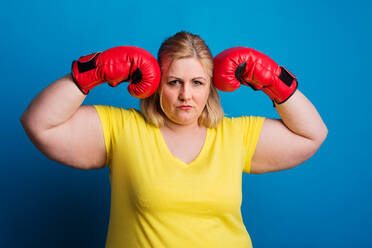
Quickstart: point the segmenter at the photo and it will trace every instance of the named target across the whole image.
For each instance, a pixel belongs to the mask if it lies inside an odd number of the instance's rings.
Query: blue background
[[[372,247],[371,178],[371,113],[369,100],[372,89],[370,76],[371,36],[371,5],[366,1],[273,1],[228,1],[224,2],[206,1],[138,1],[10,1],[2,4],[1,27],[1,59],[2,95],[1,147],[2,157],[0,179],[1,200],[0,209],[0,247],[104,247],[108,227],[110,191],[108,169],[81,171],[53,162],[40,153],[27,138],[18,119],[33,98],[46,86],[69,72],[71,61],[83,55],[121,45],[135,45],[146,49],[155,55],[162,41],[182,29],[198,34],[206,41],[214,55],[231,46],[248,46],[267,54],[280,64],[285,66],[299,78],[299,88],[314,104],[329,129],[328,137],[316,154],[302,165],[289,170],[261,175],[243,175],[243,197],[242,212],[245,224],[255,247]],[[275,118],[279,117],[268,97],[247,87],[243,87],[232,93],[221,93],[222,105],[228,116],[257,115]],[[83,104],[103,104],[126,107],[138,107],[139,101],[128,94],[125,83],[116,88],[100,85],[89,94]]]

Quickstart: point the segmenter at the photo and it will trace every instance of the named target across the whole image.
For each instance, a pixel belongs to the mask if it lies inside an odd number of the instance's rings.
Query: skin
[[[251,173],[260,174],[270,172],[280,171],[292,168],[302,163],[312,157],[326,139],[328,132],[327,128],[315,107],[299,90],[296,90],[292,96],[284,103],[276,105],[276,109],[281,119],[274,119],[266,118],[261,129],[260,135],[251,164]]]
[[[20,120],[27,134],[36,147],[49,158],[65,165],[80,169],[98,169],[105,167],[106,149],[101,124],[97,113],[94,107],[89,105],[81,105],[86,97],[76,86],[72,79],[70,73],[49,85],[38,94],[31,102],[23,114]],[[265,118],[251,165],[251,173],[264,173],[289,169],[302,163],[314,155],[325,139],[328,133],[327,128],[313,104],[297,89],[294,94],[284,103],[275,107],[281,119]],[[173,63],[162,73],[161,92],[161,100],[163,109],[167,117],[166,124],[161,130],[164,139],[170,151],[173,155],[187,163],[195,159],[202,147],[206,136],[206,128],[199,126],[197,120],[206,102],[209,92],[209,82],[205,82],[204,86],[196,86],[195,77],[202,77],[209,78],[196,59],[183,59]],[[190,110],[179,109],[179,105],[191,105]],[[170,76],[181,79],[176,83]],[[269,98],[267,104],[271,104]]]
[[[71,74],[67,74],[49,85],[38,94],[31,102],[21,117],[20,120],[26,133],[35,146],[47,157],[64,165],[83,170],[103,168],[105,163],[106,155],[106,151],[101,124],[97,113],[94,107],[89,105],[81,105],[86,97],[78,88],[72,80]]]
[[[167,69],[163,70],[160,88],[160,104],[165,115],[166,115],[165,126],[160,129],[162,133],[164,140],[172,154],[184,162],[189,163],[196,158],[203,146],[207,131],[205,127],[199,126],[198,119],[202,112],[206,104],[210,90],[210,78],[197,58],[184,58],[172,62]]]
[[[209,77],[204,69],[198,60],[194,58],[187,58],[174,61],[169,67],[167,71],[163,73],[160,89],[160,102],[162,109],[166,116],[166,124],[170,129],[198,128],[198,119],[202,112],[206,104],[210,90],[210,82]]]

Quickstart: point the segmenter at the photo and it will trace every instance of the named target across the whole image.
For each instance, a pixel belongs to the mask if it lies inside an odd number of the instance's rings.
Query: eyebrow
[[[178,80],[182,81],[182,79],[174,76],[170,76],[166,77],[169,79],[170,78],[174,78]],[[197,77],[193,78],[193,80],[198,79],[202,79],[207,80],[205,78],[200,76],[201,77]]]

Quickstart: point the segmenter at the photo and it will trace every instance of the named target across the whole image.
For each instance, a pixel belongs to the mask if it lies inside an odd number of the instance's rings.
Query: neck
[[[199,125],[197,121],[193,123],[184,125],[175,123],[168,120],[166,120],[164,128],[165,128],[175,133],[181,134],[184,133],[196,132],[199,131],[205,127],[199,126]]]

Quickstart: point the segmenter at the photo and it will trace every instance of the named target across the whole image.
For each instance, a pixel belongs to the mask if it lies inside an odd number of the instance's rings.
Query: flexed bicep
[[[258,174],[283,170],[292,168],[302,163],[311,157],[315,153],[318,148],[310,139],[296,134],[289,130],[280,119],[274,119],[266,118],[263,124],[258,142],[252,159],[251,168],[251,173]]]

